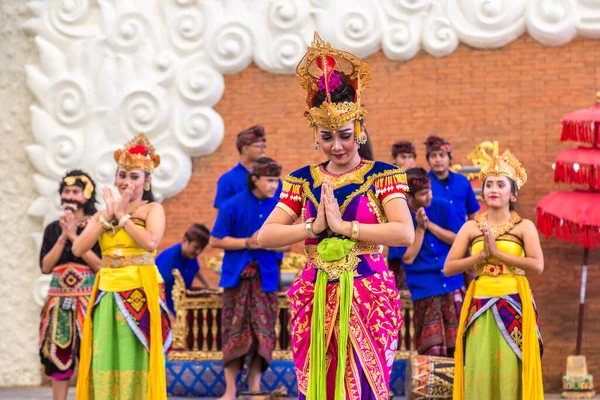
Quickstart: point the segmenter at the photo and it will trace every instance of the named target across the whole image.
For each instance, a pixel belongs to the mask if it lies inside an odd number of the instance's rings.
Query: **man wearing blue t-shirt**
[[[426,158],[430,167],[429,175],[431,182],[431,187],[434,198],[443,198],[449,201],[462,223],[469,219],[473,219],[475,213],[481,208],[469,181],[465,176],[452,172],[450,169],[452,158],[452,151],[450,143],[443,138],[432,135],[428,137],[425,143],[426,147]]]
[[[464,283],[462,275],[447,277],[442,273],[445,260],[452,244],[462,224],[453,210],[449,202],[432,194],[429,176],[423,168],[414,168],[406,171],[409,190],[407,198],[415,229],[415,241],[403,251],[402,260],[406,276],[406,281],[414,306],[415,345],[419,354],[453,357],[464,290]]]
[[[204,249],[209,240],[210,232],[206,226],[196,223],[188,228],[184,235],[183,241],[162,251],[156,259],[156,264],[163,278],[165,287],[165,295],[168,308],[174,316],[175,312],[172,296],[172,291],[174,284],[173,270],[177,269],[182,277],[186,288],[191,287],[193,281],[196,277],[206,289],[209,285],[200,271],[200,267],[197,258]]]
[[[280,273],[279,267],[284,249],[262,249],[257,242],[257,233],[278,202],[276,195],[280,181],[281,166],[271,159],[264,157],[258,159],[253,166],[252,172],[247,179],[247,189],[220,204],[218,215],[211,234],[210,243],[212,247],[225,249],[219,286],[223,288],[222,329],[222,342],[223,362],[225,366],[226,392],[221,399],[236,399],[236,377],[242,366],[249,367],[248,383],[250,392],[259,392],[261,374],[271,362],[276,338],[275,333],[275,323],[278,308],[277,293]]]

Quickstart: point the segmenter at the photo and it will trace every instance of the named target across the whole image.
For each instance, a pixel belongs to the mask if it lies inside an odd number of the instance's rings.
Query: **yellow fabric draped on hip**
[[[150,343],[148,389],[146,400],[166,400],[166,382],[165,361],[162,347],[162,336],[161,313],[159,301],[159,283],[164,281],[155,266],[129,266],[116,269],[102,268],[97,275],[89,304],[94,305],[99,291],[118,292],[142,287],[146,295],[150,316]],[[90,307],[85,320],[80,351],[79,372],[76,391],[76,400],[88,400],[90,393],[90,373],[92,354],[93,333],[92,307]]]
[[[156,271],[157,279],[158,284],[163,283],[163,277],[159,274],[156,265],[150,266],[128,266],[120,268],[103,268],[98,272],[99,290],[110,292],[118,292],[136,289],[137,288],[143,287],[142,276],[141,270],[151,269]]]
[[[522,400],[544,400],[540,351],[538,339],[535,313],[531,296],[531,291],[528,280],[524,276],[512,275],[503,275],[496,277],[482,276],[471,282],[465,297],[462,307],[455,350],[455,369],[453,391],[453,400],[464,400],[464,338],[466,326],[468,322],[470,305],[473,297],[497,297],[514,293],[518,293],[521,299],[522,309],[522,328],[523,332],[522,351]]]

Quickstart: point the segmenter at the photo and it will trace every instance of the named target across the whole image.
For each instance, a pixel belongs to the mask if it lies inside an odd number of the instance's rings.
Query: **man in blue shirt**
[[[201,273],[199,264],[197,258],[204,249],[209,240],[210,232],[205,225],[194,223],[185,233],[182,242],[163,250],[156,259],[156,264],[164,280],[167,306],[174,317],[175,311],[172,296],[172,291],[174,284],[173,270],[177,269],[181,275],[185,283],[185,287],[189,288],[196,277],[206,289],[209,285]]]
[[[254,162],[265,155],[266,147],[266,140],[264,128],[259,125],[255,125],[239,133],[236,140],[236,146],[240,156],[238,164],[219,178],[214,203],[214,208],[219,208],[224,201],[241,192],[246,190],[246,181]]]
[[[262,157],[255,162],[251,173],[247,179],[247,189],[222,203],[211,234],[210,243],[213,247],[225,249],[219,286],[224,288],[222,316],[222,340],[223,362],[225,366],[226,392],[221,399],[236,399],[236,377],[243,365],[245,372],[249,366],[248,384],[250,392],[259,392],[261,374],[271,362],[275,341],[275,323],[278,308],[277,293],[279,282],[279,267],[284,249],[269,250],[260,248],[257,241],[257,233],[279,201],[275,196],[280,182],[281,166],[270,158]]]
[[[415,229],[415,242],[405,250],[402,259],[406,275],[406,281],[414,306],[415,345],[419,354],[453,357],[464,290],[463,277],[459,275],[448,278],[441,271],[450,248],[462,224],[448,201],[432,196],[429,176],[423,168],[414,168],[406,171],[409,188],[408,202]]]
[[[434,198],[443,198],[449,201],[462,223],[469,219],[473,219],[475,213],[481,208],[469,181],[465,176],[452,172],[450,169],[452,159],[451,144],[444,139],[433,135],[428,137],[425,143],[427,152],[426,157],[430,167],[429,176],[431,180],[431,186]]]

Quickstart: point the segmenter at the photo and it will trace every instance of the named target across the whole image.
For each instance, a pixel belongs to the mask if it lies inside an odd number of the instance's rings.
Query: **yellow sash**
[[[161,312],[159,302],[159,284],[164,281],[155,266],[128,266],[120,268],[102,268],[97,275],[89,304],[94,305],[99,291],[116,292],[135,289],[140,287],[144,289],[150,314],[150,344],[148,386],[147,400],[166,400],[166,382],[165,361],[163,351],[161,317]],[[93,328],[92,307],[90,307],[84,323],[80,354],[79,371],[76,392],[76,400],[88,400],[90,396],[90,371],[92,356]]]
[[[497,297],[517,292],[520,296],[522,305],[522,327],[523,331],[522,354],[522,400],[544,400],[540,352],[534,308],[531,299],[531,291],[528,281],[524,276],[508,275],[502,275],[494,278],[483,276],[471,282],[462,306],[455,350],[455,367],[453,393],[453,400],[464,400],[464,339],[465,330],[468,320],[469,311],[472,299],[476,296],[489,297]]]

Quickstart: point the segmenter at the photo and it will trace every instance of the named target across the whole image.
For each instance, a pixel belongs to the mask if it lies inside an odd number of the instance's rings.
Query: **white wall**
[[[25,146],[35,142],[31,133],[29,106],[33,103],[33,98],[26,85],[24,65],[38,62],[37,50],[31,37],[27,37],[21,30],[21,25],[31,16],[24,0],[1,0],[0,5],[0,291],[0,386],[40,384],[40,365],[37,350],[39,316],[40,308],[32,299],[32,287],[40,274],[35,247],[31,234],[41,229],[41,221],[28,217],[27,210],[36,195],[32,178],[35,171],[28,159]]]

